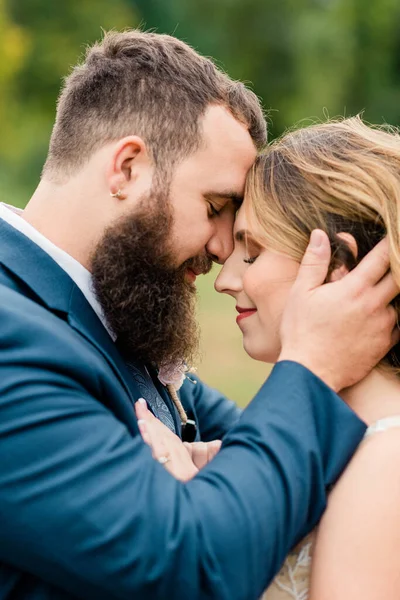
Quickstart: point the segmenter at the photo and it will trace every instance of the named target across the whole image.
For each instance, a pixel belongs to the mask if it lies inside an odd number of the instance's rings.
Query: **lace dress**
[[[301,541],[289,554],[282,566],[280,571],[266,591],[260,600],[307,600],[309,595],[309,585],[311,569],[312,548],[315,536],[315,532],[311,532],[308,536]],[[373,425],[368,428],[365,434],[364,439],[377,432],[384,431],[393,427],[400,427],[400,415],[379,420]]]

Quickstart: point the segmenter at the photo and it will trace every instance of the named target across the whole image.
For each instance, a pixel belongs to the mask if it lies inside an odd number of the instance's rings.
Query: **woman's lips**
[[[257,312],[257,309],[247,309],[239,307],[236,307],[236,309],[239,313],[239,314],[236,319],[237,324],[238,324],[244,319],[252,315],[256,312]]]

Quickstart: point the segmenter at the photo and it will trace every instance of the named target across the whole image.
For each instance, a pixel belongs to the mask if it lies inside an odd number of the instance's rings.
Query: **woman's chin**
[[[264,347],[251,343],[251,340],[246,340],[244,336],[243,345],[244,349],[249,356],[254,360],[267,363],[276,363],[278,359],[279,355],[279,351],[275,349]]]

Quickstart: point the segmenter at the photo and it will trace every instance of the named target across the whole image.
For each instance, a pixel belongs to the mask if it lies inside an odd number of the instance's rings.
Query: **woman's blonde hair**
[[[391,269],[396,281],[400,286],[400,135],[396,129],[387,127],[374,127],[367,125],[358,117],[328,122],[289,132],[271,144],[257,159],[248,177],[246,196],[247,217],[250,228],[260,244],[300,261],[306,249],[311,231],[316,228],[327,231],[333,249],[331,270],[343,264],[350,270],[387,234],[389,240]],[[340,232],[350,233],[357,241],[358,253],[355,258],[346,242],[338,236]],[[400,350],[393,351],[388,358],[393,367],[400,367]]]

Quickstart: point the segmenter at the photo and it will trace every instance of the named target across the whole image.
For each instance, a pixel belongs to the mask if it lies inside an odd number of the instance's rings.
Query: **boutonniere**
[[[197,427],[195,421],[191,419],[188,419],[186,412],[177,393],[184,381],[187,377],[187,373],[191,373],[195,372],[195,368],[189,368],[183,360],[182,362],[175,364],[165,364],[160,367],[158,373],[158,379],[167,389],[169,395],[177,410],[181,420],[181,436],[183,441],[192,442],[194,441],[196,437]],[[190,380],[194,383],[198,382],[194,380]]]
[[[196,372],[194,368],[189,368],[186,363],[182,361],[182,362],[174,364],[165,364],[160,367],[158,373],[158,378],[163,385],[168,386],[172,386],[177,391],[180,389],[186,378],[188,373]]]

